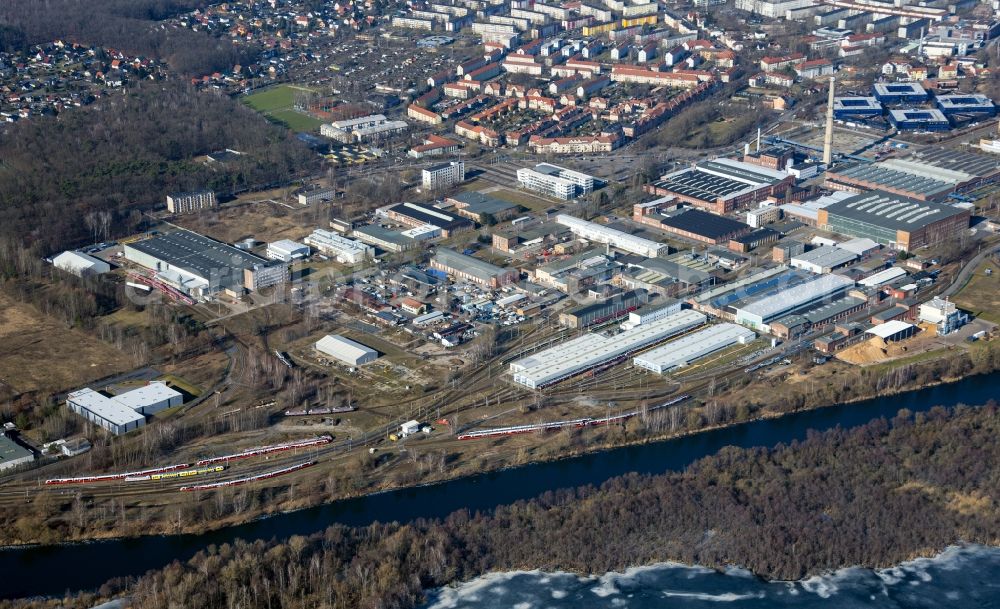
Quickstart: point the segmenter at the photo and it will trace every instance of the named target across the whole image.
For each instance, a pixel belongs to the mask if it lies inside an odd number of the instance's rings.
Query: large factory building
[[[970,226],[971,210],[935,202],[906,198],[880,191],[873,192],[859,194],[835,203],[819,211],[818,223],[827,230],[848,236],[868,238],[882,244],[899,250],[910,251],[944,242],[957,237]]]
[[[704,161],[691,168],[686,168],[663,176],[658,180],[646,186],[646,192],[660,196],[674,196],[679,200],[718,214],[725,214],[755,204],[769,197],[783,195],[794,181],[794,176],[785,172],[735,160],[721,158],[710,161]]]
[[[269,261],[250,253],[190,231],[180,230],[148,239],[124,245],[124,256],[126,260],[155,272],[155,278],[194,298],[203,298],[225,290],[235,292],[252,291],[289,281],[288,265],[280,261]]]

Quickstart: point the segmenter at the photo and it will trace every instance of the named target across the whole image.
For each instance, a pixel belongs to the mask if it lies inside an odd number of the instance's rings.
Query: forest
[[[0,4],[0,51],[20,51],[27,46],[59,40],[66,40],[82,44],[96,45],[163,60],[179,73],[196,76],[227,70],[237,63],[247,64],[250,56],[226,40],[179,28],[165,29],[156,25],[158,21],[215,3],[204,0],[45,0],[6,0]]]
[[[120,237],[134,231],[141,221],[141,211],[162,204],[168,191],[210,187],[222,196],[275,184],[317,171],[321,160],[285,130],[267,123],[257,114],[226,96],[198,92],[179,82],[145,83],[121,97],[116,96],[60,116],[22,123],[9,128],[0,139],[0,277],[16,274],[18,262],[11,257],[43,255],[89,242]],[[222,165],[199,162],[194,157],[227,148],[243,152],[239,160]]]
[[[268,608],[316,607],[409,608],[422,601],[424,590],[498,570],[533,568],[591,573],[668,560],[712,566],[741,565],[766,578],[793,579],[845,565],[887,566],[961,541],[997,544],[1000,519],[997,503],[1000,498],[1000,410],[995,402],[981,407],[939,408],[915,415],[904,410],[891,420],[879,419],[853,430],[836,429],[771,449],[727,449],[678,473],[655,476],[631,475],[614,479],[600,486],[555,491],[487,513],[457,512],[442,520],[376,524],[359,529],[333,525],[320,534],[281,541],[242,542],[209,547],[184,563],[176,562],[135,582],[111,581],[98,592],[65,599],[6,601],[0,607],[88,606],[100,597],[127,591],[135,607]]]

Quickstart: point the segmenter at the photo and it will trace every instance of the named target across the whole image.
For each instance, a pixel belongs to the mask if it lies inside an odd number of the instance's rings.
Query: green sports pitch
[[[317,131],[322,123],[319,119],[294,109],[295,95],[300,92],[311,92],[309,88],[293,85],[277,85],[252,94],[244,98],[243,102],[272,121],[283,125],[295,131]]]

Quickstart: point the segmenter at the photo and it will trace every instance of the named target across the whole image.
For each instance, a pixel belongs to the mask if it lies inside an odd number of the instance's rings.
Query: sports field
[[[292,130],[310,132],[318,130],[323,121],[299,111],[294,108],[295,96],[297,92],[310,92],[308,88],[295,85],[277,85],[260,91],[248,96],[243,100],[246,104],[272,121],[283,125]]]

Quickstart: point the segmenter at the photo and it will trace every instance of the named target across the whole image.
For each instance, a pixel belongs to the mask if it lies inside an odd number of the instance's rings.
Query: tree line
[[[99,592],[69,599],[8,601],[0,607],[87,606],[97,596],[128,592],[135,608],[152,609],[185,606],[208,608],[408,608],[422,601],[425,590],[497,570],[530,568],[595,573],[666,560],[720,567],[737,563],[766,578],[793,579],[847,565],[886,566],[961,541],[997,544],[1000,518],[996,503],[1000,487],[1000,410],[995,402],[982,407],[939,408],[916,414],[903,410],[893,420],[879,419],[853,430],[835,429],[771,449],[726,449],[678,473],[653,476],[627,475],[597,486],[558,490],[485,513],[456,512],[443,519],[378,524],[357,528],[335,525],[313,536],[210,546],[186,562],[175,562],[136,581],[112,581]]]
[[[159,22],[174,16],[213,4],[205,0],[45,0],[5,0],[0,6],[0,51],[24,51],[31,45],[61,40],[116,49],[132,54],[155,58],[166,62],[178,73],[197,76],[227,70],[237,63],[248,64],[254,57],[256,50],[237,47],[227,40],[177,27],[161,27]]]

